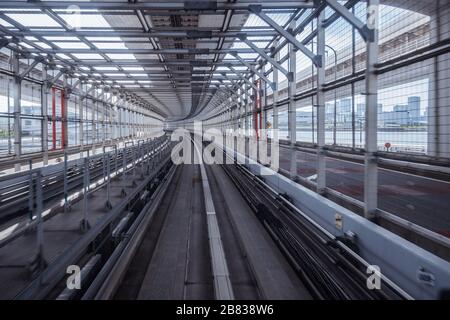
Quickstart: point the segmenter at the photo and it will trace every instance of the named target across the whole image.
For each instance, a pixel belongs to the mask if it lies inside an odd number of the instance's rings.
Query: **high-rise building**
[[[420,97],[416,96],[411,96],[409,97],[408,98],[408,109],[410,120],[414,123],[419,121],[420,115]]]

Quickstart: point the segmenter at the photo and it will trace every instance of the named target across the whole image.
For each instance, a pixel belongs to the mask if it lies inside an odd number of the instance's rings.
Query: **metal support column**
[[[70,95],[70,91],[68,89],[68,78],[67,74],[64,74],[63,79],[63,89],[61,92],[62,97],[61,100],[62,103],[61,108],[62,124],[61,122],[62,128],[62,135],[61,139],[62,139],[61,145],[62,149],[66,149],[68,146],[68,120],[67,122],[68,114],[68,104]]]
[[[248,120],[249,104],[251,103],[249,98],[248,89],[249,91],[249,87],[246,83],[245,88],[245,93],[244,91],[245,99],[244,106],[245,104],[244,113],[244,128],[245,136],[248,136],[249,134],[249,125]]]
[[[88,200],[90,189],[90,181],[89,156],[84,159],[84,164],[83,185],[83,218],[80,222],[80,229],[82,232],[86,232],[90,229],[89,218]]]
[[[67,212],[69,208],[68,199],[68,155],[66,150],[64,150],[64,184],[63,188],[64,196],[64,210],[65,214]]]
[[[102,132],[102,146],[104,149],[106,142],[106,124],[105,117],[107,105],[104,102],[105,97],[104,90],[102,90],[101,98],[102,100],[101,106],[102,106],[101,114]]]
[[[43,164],[44,166],[48,165],[48,96],[50,92],[48,81],[48,76],[46,64],[42,64],[42,80],[43,82],[41,92],[42,116],[43,116],[42,127],[42,138],[43,160]]]
[[[249,140],[248,141],[249,135],[249,128],[248,117],[249,107],[250,101],[248,92],[249,88],[250,87],[246,84],[243,86],[245,87],[244,92],[245,99],[244,104],[245,108],[244,109],[244,155],[248,155],[249,154],[249,150],[248,146]],[[247,165],[247,158],[245,158],[246,163]]]
[[[19,61],[19,54],[16,52],[12,52],[12,64],[14,75],[13,93],[14,109],[14,148],[15,160],[19,161],[21,157],[21,133],[22,135],[21,126],[21,83]],[[21,170],[21,165],[17,162],[15,165],[15,170],[16,172]]]
[[[106,180],[107,186],[107,194],[106,207],[108,210],[112,209],[112,205],[110,199],[110,189],[111,171],[111,152],[107,152],[109,153],[106,153],[106,176],[107,182]]]
[[[275,85],[272,96],[273,98],[273,112],[272,135],[272,139],[271,143],[274,144],[278,144],[279,136],[279,124],[278,101],[279,95],[278,88],[279,76],[279,72],[277,68],[272,68],[273,78],[273,82]],[[279,62],[279,51],[275,54],[274,59]],[[278,42],[276,39],[273,44],[273,48],[276,48],[278,46]],[[278,148],[280,146],[273,146],[272,150],[277,150],[273,148]]]
[[[80,146],[80,150],[83,150],[84,146],[84,122],[85,124],[84,115],[84,100],[87,98],[84,98],[83,93],[83,81],[80,81],[79,85],[79,89],[82,94],[81,94],[79,100],[78,98],[79,106],[79,126]],[[82,155],[83,153],[84,152],[79,153]]]
[[[323,87],[325,80],[325,65],[324,61],[325,45],[325,30],[323,24],[324,24],[325,14],[324,10],[322,10],[318,18],[317,48],[317,54],[321,57],[322,63],[317,68],[317,140],[318,147],[317,150],[317,193],[323,194],[326,187],[326,163],[324,146],[325,148],[325,101]]]
[[[33,220],[34,202],[34,188],[33,173],[32,168],[33,170],[33,161],[31,158],[29,161],[29,183],[28,189],[29,191],[28,200],[29,218],[31,222]]]
[[[122,125],[123,127],[122,118],[123,108],[118,107],[117,109],[118,115],[118,127],[119,131],[118,136],[121,141],[123,137]]]
[[[261,137],[265,142],[267,138],[267,117],[265,109],[266,109],[267,103],[267,83],[263,81],[260,80],[261,92],[262,90],[261,99]],[[262,71],[265,72],[265,66],[266,65],[262,66]]]
[[[96,153],[97,132],[98,114],[98,89],[96,86],[93,93],[94,97],[93,106],[94,104],[94,110],[92,110],[92,155],[95,155]]]
[[[297,163],[295,146],[296,140],[296,111],[294,98],[296,91],[296,49],[294,45],[290,43],[288,46],[289,62],[289,72],[293,75],[288,84],[288,127],[290,146],[290,175],[291,179],[295,179],[297,175]],[[295,29],[295,20],[290,23],[289,29],[291,30]]]
[[[377,153],[377,90],[378,92],[377,76],[375,72],[375,65],[378,60],[378,12],[379,0],[368,0],[367,5],[367,27],[374,31],[374,38],[368,40],[366,48],[367,55],[365,81],[366,109],[365,113],[366,117],[365,126],[365,160],[364,191],[364,214],[366,218],[372,218],[377,208],[377,190],[378,186]]]

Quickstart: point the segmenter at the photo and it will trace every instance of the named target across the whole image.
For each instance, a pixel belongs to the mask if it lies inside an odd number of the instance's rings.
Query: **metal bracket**
[[[272,64],[275,67],[279,70],[287,77],[288,77],[289,72],[281,65],[274,59],[265,53],[265,51],[259,48],[254,44],[250,41],[247,38],[245,34],[239,34],[238,37],[240,40],[244,42],[257,53],[262,57]]]
[[[299,41],[295,37],[291,32],[289,32],[279,25],[262,11],[262,5],[250,5],[248,9],[252,12],[273,28],[282,36],[289,42],[292,44],[312,61],[317,67],[321,67],[322,60],[317,58],[317,55],[315,54]]]
[[[32,64],[29,65],[27,69],[22,72],[19,76],[22,79],[28,75],[36,66],[38,64],[45,60],[44,57],[40,56],[39,56],[35,58]]]
[[[192,60],[194,61],[190,61],[190,65],[194,67],[197,66],[201,67],[205,66],[204,67],[208,66],[208,64],[206,60]]]
[[[235,79],[231,78],[224,73],[222,75],[228,80],[232,83],[233,86],[230,89],[230,93],[231,91],[232,95],[236,95],[236,90],[240,87],[239,83],[238,82],[237,84],[235,80],[239,80],[240,79]],[[218,80],[222,83],[223,80]],[[225,84],[224,84],[224,85],[228,86]]]
[[[240,57],[237,53],[238,52],[232,52],[231,55],[233,55],[235,57],[252,72],[255,74],[264,81],[269,84],[273,91],[277,89],[277,84],[271,81],[262,73],[257,70],[249,63]]]
[[[215,1],[191,1],[187,0],[189,1],[184,1],[184,9],[187,10],[217,10],[217,2]]]
[[[49,81],[48,82],[48,88],[51,88],[65,72],[66,71],[61,70],[54,78]]]
[[[212,31],[202,31],[192,30],[188,30],[187,33],[187,37],[188,39],[205,38],[212,38]]]
[[[208,48],[198,48],[194,49],[188,49],[188,54],[210,54],[210,49]]]
[[[331,8],[353,26],[356,28],[366,42],[373,42],[375,37],[375,30],[369,27],[364,23],[360,20],[351,12],[344,6],[340,4],[337,0],[325,0]]]
[[[241,80],[245,81],[245,82],[253,87],[253,89],[257,90],[257,86],[242,75],[242,73],[235,69],[230,65],[227,65],[226,67],[236,74]]]

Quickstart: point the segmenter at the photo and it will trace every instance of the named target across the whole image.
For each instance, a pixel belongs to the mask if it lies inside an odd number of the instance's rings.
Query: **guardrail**
[[[37,277],[24,289],[16,296],[16,299],[44,299],[55,286],[65,275],[64,271],[67,266],[75,263],[86,254],[87,248],[106,230],[113,231],[112,224],[117,221],[126,210],[131,202],[139,196],[165,166],[170,159],[170,141],[165,137],[164,140],[157,150],[152,152],[152,154],[135,152],[135,164],[139,162],[146,165],[149,170],[150,159],[154,165],[152,172],[145,176],[140,182],[105,215],[91,227],[85,230],[83,236],[73,243],[60,255],[46,267],[41,264]],[[38,217],[37,222],[37,236],[38,257],[42,254],[44,247],[42,240],[42,202],[38,201],[36,216]],[[125,170],[133,170],[132,163],[125,166]],[[90,190],[85,195],[85,197],[94,190]],[[43,192],[38,188],[38,194]],[[39,181],[40,170],[37,175]],[[138,150],[138,146],[133,147]]]
[[[36,219],[37,204],[41,201],[44,209],[48,214],[44,215],[47,220],[52,214],[52,208],[47,208],[44,204],[62,195],[62,204],[54,206],[67,208],[72,200],[73,202],[83,194],[101,186],[106,183],[108,192],[106,206],[108,208],[109,196],[109,183],[111,178],[127,170],[137,162],[147,160],[153,153],[157,153],[163,144],[168,142],[168,136],[162,136],[131,147],[127,146],[121,149],[114,148],[114,150],[107,152],[104,148],[104,153],[79,159],[69,160],[66,155],[63,162],[57,164],[16,173],[6,176],[0,177],[0,218],[4,220],[23,215],[29,213],[28,222],[7,238],[0,240],[0,246],[5,244],[34,224]],[[39,185],[42,189],[42,194],[38,196],[37,191]],[[37,175],[40,175],[40,181],[37,180]]]
[[[234,157],[239,163],[244,164],[255,176],[264,176],[263,180],[280,195],[284,195],[288,197],[293,205],[329,233],[336,237],[347,238],[351,235],[359,249],[359,255],[372,265],[380,267],[381,273],[394,282],[415,299],[438,299],[446,292],[450,291],[450,263],[439,257],[362,217],[324,197],[300,185],[286,177],[258,163],[235,150],[214,141],[216,145]]]

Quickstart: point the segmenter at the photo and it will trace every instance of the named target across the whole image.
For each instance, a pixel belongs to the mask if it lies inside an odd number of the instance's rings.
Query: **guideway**
[[[288,198],[275,192],[258,177],[241,164],[224,164],[184,163],[174,166],[171,155],[185,152],[165,135],[151,144],[116,153],[123,154],[124,166],[113,175],[107,170],[107,179],[71,203],[70,210],[61,210],[36,223],[37,228],[22,233],[0,248],[1,273],[4,298],[37,299],[135,299],[190,300],[339,299],[407,299],[411,298],[393,283],[386,280],[381,290],[370,290],[366,285],[365,261],[357,254],[357,250],[348,239],[334,239],[289,202]],[[69,290],[70,274],[66,271],[75,266],[81,269],[81,286],[79,290]],[[191,155],[202,155],[205,146],[195,142],[188,136]],[[38,188],[36,212],[40,212],[42,191]],[[215,152],[224,152],[218,147]],[[196,310],[205,314],[206,310]]]
[[[161,191],[147,210],[148,217],[136,233],[131,234],[131,240],[118,256],[115,265],[108,269],[111,273],[93,296],[97,299],[253,299],[409,299],[412,298],[387,279],[381,290],[371,290],[367,286],[364,260],[352,248],[351,242],[338,242],[291,205],[288,199],[277,194],[258,177],[239,164],[225,165],[188,164],[184,163],[172,167],[166,177]],[[203,146],[192,143],[192,150],[199,153]],[[207,310],[196,310],[203,313]],[[194,312],[184,310],[179,312]]]
[[[127,265],[126,270],[118,268],[122,274],[109,279],[118,279],[116,284],[107,285],[116,288],[113,295],[98,298],[133,299],[217,299],[283,299],[307,299],[312,298],[301,281],[258,220],[239,192],[220,166],[216,165],[181,164],[172,169],[163,198],[153,212],[151,221],[142,233],[142,239],[132,255],[128,254],[128,261],[121,261],[121,265]],[[211,219],[212,214],[216,216],[216,229]],[[208,181],[206,189],[204,181]]]

